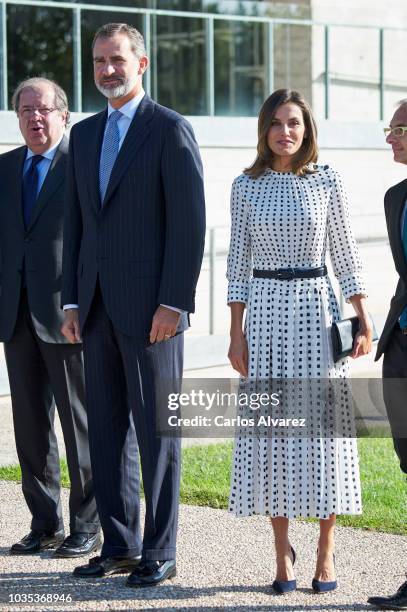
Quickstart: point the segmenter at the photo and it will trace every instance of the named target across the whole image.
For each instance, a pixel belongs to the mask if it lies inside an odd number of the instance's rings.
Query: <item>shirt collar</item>
[[[58,141],[58,142],[49,149],[40,155],[45,158],[51,161],[52,161],[59,146],[64,136],[64,134],[63,133],[61,137]],[[27,150],[26,161],[35,155],[37,155],[31,149],[27,147]]]
[[[115,110],[119,110],[120,112],[131,120],[133,119],[136,112],[141,101],[145,95],[145,91],[142,89],[139,94],[130,100],[125,104],[118,109],[114,109],[108,102],[108,116],[110,116]]]

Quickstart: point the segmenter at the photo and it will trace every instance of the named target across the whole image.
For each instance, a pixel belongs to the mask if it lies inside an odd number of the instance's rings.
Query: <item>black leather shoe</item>
[[[103,557],[97,556],[90,559],[87,565],[79,566],[74,569],[73,574],[75,577],[86,578],[99,578],[118,573],[128,573],[134,570],[136,566],[140,563],[141,557],[142,556],[129,558],[109,557]]]
[[[368,599],[368,603],[375,606],[380,609],[401,610],[407,610],[407,580],[400,587],[394,595],[386,597],[371,597]]]
[[[170,579],[176,576],[176,564],[175,560],[167,560],[165,561],[145,561],[139,564],[130,575],[125,586],[134,587],[154,586],[169,578]]]
[[[54,552],[53,557],[60,558],[69,558],[83,556],[88,554],[100,548],[101,544],[101,538],[99,533],[74,533],[67,536],[61,545]]]
[[[33,530],[18,542],[12,545],[9,552],[12,555],[33,554],[50,548],[54,548],[62,543],[64,538],[64,531],[62,529],[56,532],[43,530]]]

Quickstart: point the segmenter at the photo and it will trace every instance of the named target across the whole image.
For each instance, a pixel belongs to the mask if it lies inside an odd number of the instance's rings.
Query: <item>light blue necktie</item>
[[[123,114],[121,112],[116,110],[109,116],[102,147],[99,171],[99,184],[101,203],[102,207],[113,167],[117,157],[119,150],[120,135],[117,122]]]
[[[403,229],[402,236],[402,240],[405,257],[407,261],[407,214],[405,214],[404,217]],[[407,305],[403,310],[401,315],[399,319],[399,324],[402,329],[407,327]]]

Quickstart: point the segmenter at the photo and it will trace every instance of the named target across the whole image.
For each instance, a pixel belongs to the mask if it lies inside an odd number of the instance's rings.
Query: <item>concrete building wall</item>
[[[405,27],[407,23],[407,3],[403,0],[387,0],[384,2],[381,0],[339,0],[311,0],[312,12],[312,18],[317,21],[347,24],[351,23],[358,26],[368,25],[380,27]]]
[[[384,2],[377,0],[343,0],[335,3],[329,0],[312,0],[312,20],[336,25],[330,27],[329,39],[330,115],[331,120],[364,121],[376,121],[379,117],[380,106],[379,89],[379,68],[380,44],[378,28],[407,28],[407,2],[403,0],[391,0]],[[385,30],[383,35],[384,101],[384,114],[386,119],[390,119],[395,102],[407,95],[407,73],[405,69],[405,59],[407,55],[407,30]],[[324,78],[325,74],[324,53],[324,31],[322,27],[313,27],[312,49],[312,100],[317,116],[323,116],[324,108]],[[354,27],[343,27],[350,24]]]

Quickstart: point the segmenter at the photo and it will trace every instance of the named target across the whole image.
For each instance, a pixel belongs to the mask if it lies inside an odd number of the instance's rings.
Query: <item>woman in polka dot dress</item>
[[[356,358],[371,351],[372,329],[366,306],[366,293],[361,273],[361,262],[351,227],[347,200],[340,175],[330,167],[316,165],[317,157],[316,128],[310,107],[298,92],[279,89],[266,100],[259,115],[257,157],[254,163],[233,181],[231,197],[232,224],[227,276],[229,281],[228,297],[231,313],[231,339],[229,358],[234,368],[247,380],[347,378],[348,372],[347,359],[334,363],[330,336],[331,322],[340,319],[338,305],[324,266],[327,250],[344,297],[351,302],[360,321],[360,331],[355,340],[352,357]],[[302,516],[320,518],[320,532],[313,585],[315,592],[336,589],[334,562],[334,531],[336,514],[361,514],[361,501],[357,446],[350,429],[339,437],[258,436],[236,435],[229,510],[238,516],[261,514],[270,515],[275,539],[277,574],[273,586],[279,594],[296,588],[293,569],[295,554],[288,537],[289,519]],[[281,278],[281,269],[294,268],[294,278]],[[243,330],[243,317],[245,306],[247,311]],[[280,268],[280,279],[273,276]],[[341,406],[345,413],[350,406]]]

